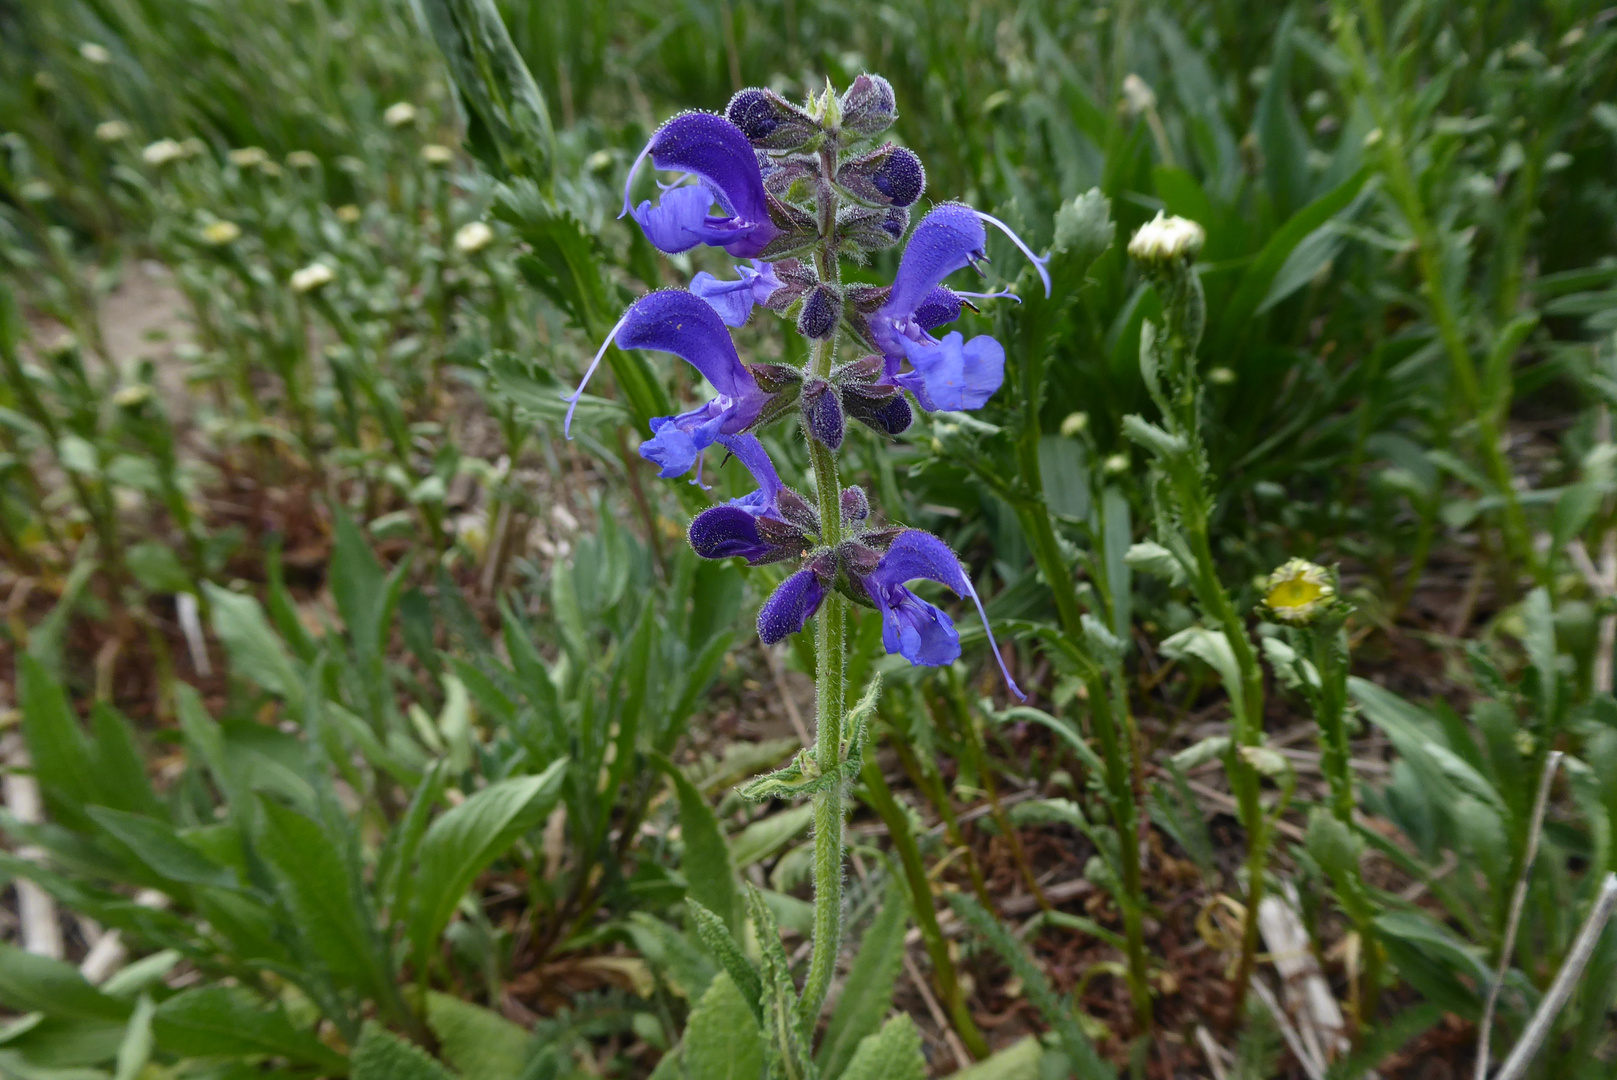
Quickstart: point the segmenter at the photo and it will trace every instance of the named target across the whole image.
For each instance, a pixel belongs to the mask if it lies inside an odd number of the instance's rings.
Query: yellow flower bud
[[[224,246],[230,244],[240,237],[242,231],[235,223],[227,220],[218,220],[210,223],[201,230],[201,235],[204,242],[211,246]]]
[[[1335,598],[1336,591],[1326,570],[1319,565],[1300,558],[1292,558],[1272,573],[1268,579],[1264,602],[1273,614],[1283,621],[1300,624],[1308,623]]]

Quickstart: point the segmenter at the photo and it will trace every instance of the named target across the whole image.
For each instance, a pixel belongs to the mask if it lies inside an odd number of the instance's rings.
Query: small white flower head
[[[186,156],[186,150],[180,143],[172,139],[164,138],[149,144],[142,149],[142,159],[148,165],[155,167],[160,167]]]
[[[436,143],[424,145],[420,151],[420,157],[426,164],[436,167],[444,167],[450,165],[454,160],[454,151],[449,147]]]
[[[473,221],[462,226],[455,232],[454,243],[457,250],[466,255],[476,254],[489,246],[495,238],[494,230],[483,221]]]
[[[45,202],[53,197],[54,191],[50,184],[45,181],[36,179],[22,184],[18,190],[18,194],[25,202]]]
[[[98,124],[95,129],[95,137],[100,141],[106,143],[114,143],[128,139],[132,132],[130,126],[122,120],[108,120]]]
[[[1121,452],[1109,456],[1103,461],[1102,468],[1105,473],[1111,475],[1120,475],[1127,472],[1130,467],[1130,460],[1127,453]]]
[[[334,271],[323,262],[314,262],[293,273],[288,281],[293,292],[300,295],[307,294],[328,284],[335,279]]]
[[[201,231],[201,236],[204,242],[210,246],[221,247],[231,244],[240,237],[241,231],[238,225],[228,220],[216,220],[205,226]]]
[[[1129,243],[1128,254],[1137,262],[1156,264],[1195,257],[1203,247],[1206,237],[1204,229],[1196,222],[1177,216],[1170,217],[1160,210],[1156,217],[1139,229]]]
[[[345,204],[336,208],[335,215],[339,221],[345,224],[355,224],[361,219],[362,213],[359,206],[352,204]]]
[[[1063,437],[1072,438],[1077,438],[1087,429],[1089,420],[1086,412],[1076,411],[1064,418],[1060,426],[1060,433]]]
[[[1380,144],[1384,136],[1381,128],[1377,127],[1367,132],[1363,139],[1362,144],[1365,149],[1370,149],[1375,147]]]
[[[1269,610],[1282,621],[1301,625],[1309,622],[1332,602],[1337,592],[1327,571],[1319,565],[1300,558],[1292,558],[1272,573],[1268,579],[1264,601]]]
[[[1237,378],[1235,371],[1227,366],[1216,366],[1208,371],[1208,381],[1215,385],[1229,385],[1235,382]]]
[[[109,64],[112,58],[108,49],[101,45],[93,42],[84,42],[79,47],[79,53],[82,58],[90,63],[99,66]]]
[[[1156,108],[1157,100],[1154,90],[1138,74],[1130,73],[1125,77],[1122,86],[1125,108],[1130,116],[1139,116]]]
[[[295,150],[288,153],[286,159],[287,166],[294,169],[316,169],[320,163],[317,155],[310,151],[304,150]]]
[[[263,165],[269,161],[267,151],[260,147],[254,146],[229,150],[227,155],[229,162],[239,168],[244,169]]]
[[[417,116],[417,111],[411,103],[403,101],[392,104],[384,111],[383,116],[384,123],[393,128],[402,128],[413,124]]]

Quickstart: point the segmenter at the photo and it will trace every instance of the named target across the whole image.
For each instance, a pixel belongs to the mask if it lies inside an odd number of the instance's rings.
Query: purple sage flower
[[[869,319],[870,332],[886,359],[888,382],[908,388],[929,412],[946,400],[982,400],[962,408],[979,408],[1003,381],[1003,348],[990,337],[980,336],[958,345],[958,352],[932,357],[929,350],[945,347],[930,332],[957,319],[968,295],[944,288],[940,283],[949,275],[986,258],[986,222],[1002,229],[1034,264],[1049,296],[1050,280],[1044,264],[1049,260],[1038,256],[1000,220],[959,203],[947,203],[934,208],[915,229],[906,248],[888,298]],[[975,376],[969,386],[950,384],[969,369]],[[899,363],[909,360],[913,370],[900,376]],[[1013,297],[1009,292],[984,295]]]
[[[874,569],[857,580],[879,611],[883,621],[883,644],[889,654],[898,653],[917,666],[937,666],[951,663],[960,656],[959,637],[948,614],[907,589],[907,582],[924,579],[941,583],[963,598],[969,597],[977,608],[992,652],[1010,691],[1020,700],[1026,699],[1004,665],[981,601],[956,554],[942,540],[922,530],[906,529],[894,539]]]
[[[776,274],[774,264],[752,259],[751,266],[737,265],[738,281],[722,280],[705,271],[698,272],[690,281],[690,291],[708,302],[727,326],[740,327],[746,323],[754,306],[766,303],[773,292],[782,287],[782,282]]]
[[[670,255],[703,244],[721,247],[737,258],[749,258],[760,253],[780,231],[773,223],[756,153],[740,128],[723,117],[694,111],[673,118],[660,127],[637,158],[626,182],[622,215],[633,215],[652,244]],[[648,200],[632,207],[629,193],[640,164],[649,155],[657,169],[689,174],[697,180],[696,184],[667,189],[656,206]],[[723,212],[720,216],[708,213],[716,202]]]
[[[728,330],[716,311],[702,299],[684,290],[666,290],[649,294],[632,304],[598,351],[576,391],[565,399],[570,403],[563,431],[570,435],[570,423],[577,403],[610,344],[615,342],[620,349],[644,348],[670,352],[692,364],[714,387],[718,395],[699,407],[676,416],[652,419],[653,438],[640,444],[640,455],[658,465],[663,479],[681,476],[699,462],[702,450],[723,437],[739,434],[758,420],[769,397],[737,355]]]

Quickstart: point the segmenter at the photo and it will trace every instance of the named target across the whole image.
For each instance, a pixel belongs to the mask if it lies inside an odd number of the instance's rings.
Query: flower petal
[[[919,403],[929,411],[955,411],[980,409],[1004,382],[1004,349],[994,338],[982,334],[965,343],[960,332],[951,332],[936,344],[918,343],[905,339],[900,342],[915,371],[894,376],[893,381],[914,393]]]
[[[760,536],[755,516],[744,509],[733,505],[720,505],[703,510],[691,522],[688,535],[693,550],[704,559],[720,559],[739,556],[751,561],[768,554],[771,548]]]
[[[960,596],[971,598],[978,609],[989,643],[1011,693],[1022,701],[1025,696],[1010,676],[999,651],[980,599],[955,553],[939,538],[920,530],[908,529],[895,538],[876,568],[862,580],[865,588],[879,606],[886,607],[885,598],[910,581],[924,579],[943,584]],[[884,639],[886,615],[884,610]]]
[[[671,352],[695,366],[720,393],[736,403],[736,416],[725,424],[725,434],[740,431],[756,419],[766,397],[740,360],[727,328],[708,302],[683,290],[666,290],[649,294],[632,305],[616,337],[620,349],[643,348]]]
[[[630,212],[642,228],[648,241],[665,253],[676,254],[690,249],[700,244],[712,242],[715,236],[728,237],[729,233],[721,233],[708,227],[708,211],[714,203],[714,194],[701,184],[673,188],[665,192],[656,205],[644,200]]]
[[[758,614],[757,625],[760,638],[765,644],[773,644],[803,629],[808,619],[814,615],[825,595],[824,586],[812,570],[803,569],[788,577],[764,603]]]
[[[758,438],[748,432],[739,435],[723,436],[719,440],[751,474],[759,486],[759,491],[732,501],[731,505],[740,506],[749,509],[756,506],[755,514],[774,506],[776,497],[784,486],[767,452]]]
[[[881,601],[881,614],[883,622],[883,644],[889,654],[899,654],[917,666],[939,666],[953,663],[960,655],[959,636],[948,614],[901,586],[892,588]]]
[[[692,112],[672,118],[658,130],[649,147],[654,164],[658,169],[689,173],[703,181],[727,212],[751,224],[768,223],[768,206],[756,153],[743,132],[726,118],[708,113]]]
[[[917,226],[905,248],[888,303],[883,308],[895,318],[912,314],[938,285],[950,274],[969,265],[984,252],[986,233],[977,212],[961,204],[947,203],[935,207]]]

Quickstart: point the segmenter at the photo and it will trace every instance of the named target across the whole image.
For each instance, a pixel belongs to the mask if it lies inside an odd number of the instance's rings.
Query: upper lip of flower
[[[724,117],[694,111],[670,119],[657,130],[636,159],[625,182],[623,206],[619,217],[633,215],[645,226],[642,214],[653,212],[648,200],[635,209],[630,194],[635,175],[648,154],[656,168],[690,174],[728,216],[718,218],[703,214],[702,229],[683,227],[695,240],[723,246],[737,256],[746,257],[759,253],[778,232],[772,223],[757,154],[740,129]],[[733,234],[727,241],[720,237]]]

